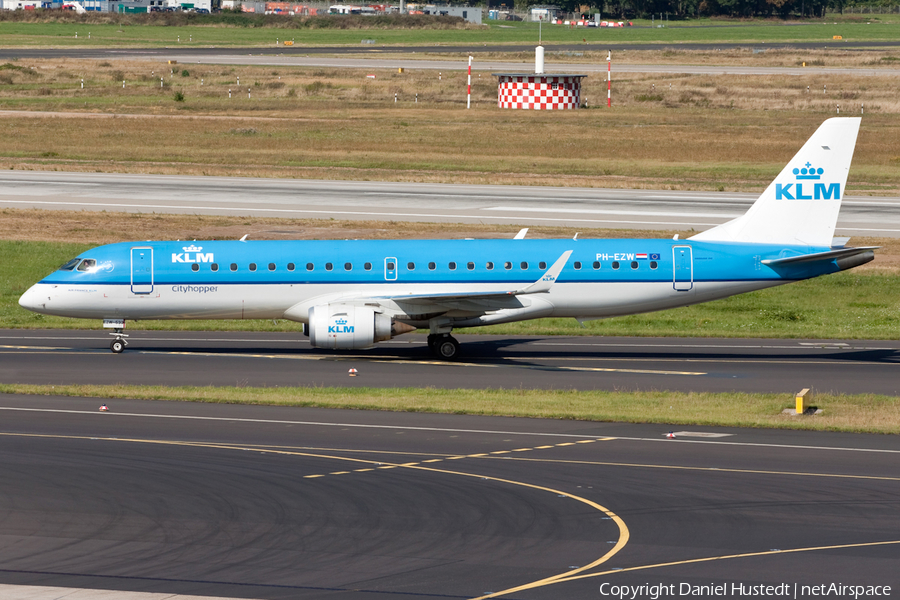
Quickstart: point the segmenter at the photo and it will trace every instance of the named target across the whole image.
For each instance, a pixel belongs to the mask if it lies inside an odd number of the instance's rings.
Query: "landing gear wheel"
[[[460,345],[456,339],[451,336],[445,336],[437,340],[435,347],[437,356],[445,360],[452,360],[458,357],[460,349]]]
[[[429,349],[433,355],[438,355],[437,346],[438,341],[444,336],[439,334],[429,334],[427,338],[427,345]]]
[[[126,344],[124,340],[117,338],[111,342],[110,346],[110,350],[114,353],[123,353]]]

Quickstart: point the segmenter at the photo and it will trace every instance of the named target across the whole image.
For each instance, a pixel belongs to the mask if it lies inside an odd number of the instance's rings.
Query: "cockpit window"
[[[76,269],[80,272],[85,272],[93,269],[96,265],[96,260],[92,259],[84,259],[81,263]]]
[[[72,271],[81,260],[80,258],[74,258],[63,265],[58,269],[64,271]]]

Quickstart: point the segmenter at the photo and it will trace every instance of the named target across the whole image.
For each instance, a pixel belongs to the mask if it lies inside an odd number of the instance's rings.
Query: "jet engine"
[[[343,304],[329,304],[310,307],[308,315],[308,322],[303,331],[309,336],[311,345],[318,348],[339,349],[361,349],[370,347],[377,342],[387,340],[403,333],[415,330],[415,327],[394,320],[389,316],[376,312],[372,307]]]

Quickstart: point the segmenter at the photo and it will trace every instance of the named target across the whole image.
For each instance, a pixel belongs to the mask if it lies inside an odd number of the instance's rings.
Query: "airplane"
[[[552,239],[525,239],[525,229],[513,239],[451,240],[254,241],[242,240],[189,242],[163,241],[119,243],[97,247],[80,254],[27,290],[18,301],[23,308],[43,314],[101,320],[112,336],[111,351],[121,353],[128,343],[124,332],[126,320],[173,319],[286,319],[301,322],[313,348],[362,349],[418,328],[428,328],[428,348],[442,360],[460,356],[460,345],[450,333],[457,329],[547,317],[572,317],[581,321],[648,312],[700,303],[850,269],[873,260],[875,247],[846,247],[847,238],[833,237],[861,119],[844,117],[826,119],[744,215],[686,239]]]

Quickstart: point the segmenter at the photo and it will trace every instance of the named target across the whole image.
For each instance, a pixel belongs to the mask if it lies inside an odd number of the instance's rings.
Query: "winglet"
[[[514,292],[509,292],[512,295],[538,293],[543,292],[547,292],[556,281],[565,264],[573,251],[569,250],[562,254],[546,272],[537,281],[530,285]]]

